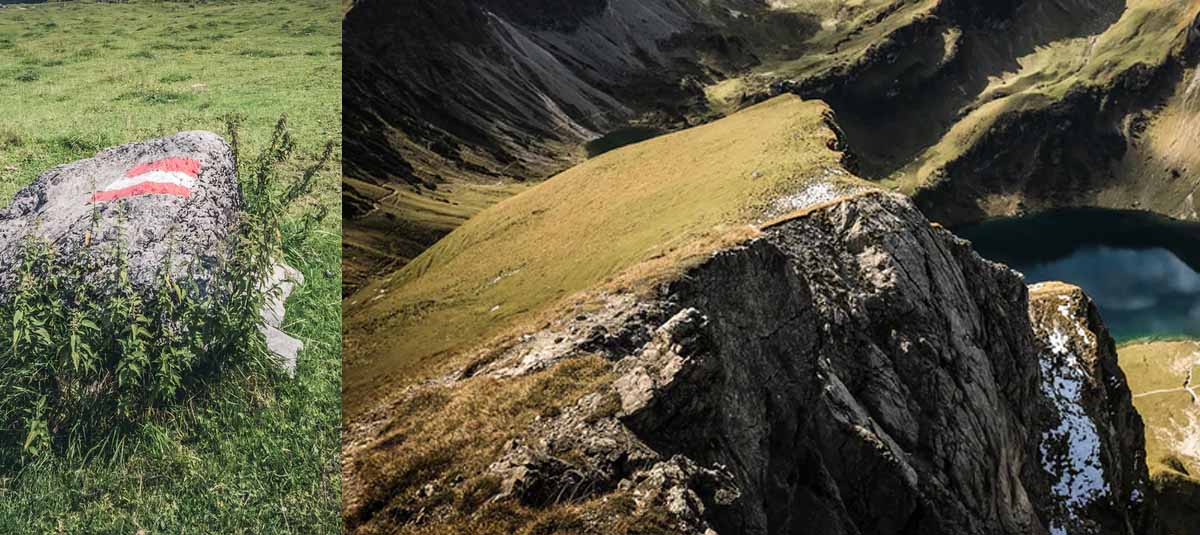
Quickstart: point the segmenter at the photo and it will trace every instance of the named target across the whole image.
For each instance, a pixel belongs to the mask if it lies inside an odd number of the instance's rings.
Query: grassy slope
[[[1177,390],[1185,382],[1189,367],[1196,376],[1190,383],[1194,386],[1200,385],[1200,341],[1163,341],[1135,342],[1118,347],[1120,363],[1135,396],[1134,403],[1146,425],[1147,461],[1155,487],[1159,490],[1164,507],[1163,515],[1173,533],[1191,533],[1200,522],[1200,440],[1200,408],[1186,391]],[[1172,391],[1141,395],[1159,389]]]
[[[1009,114],[1047,107],[1059,101],[1068,93],[1110,86],[1117,77],[1136,67],[1162,65],[1169,57],[1178,56],[1184,44],[1187,27],[1200,9],[1200,5],[1164,0],[1132,0],[1118,21],[1095,38],[1079,38],[1056,41],[1018,60],[1020,69],[995,78],[969,108],[970,112],[955,124],[938,143],[930,147],[894,177],[893,185],[908,193],[934,180],[942,167],[964,155],[1001,119]]]
[[[1195,150],[1200,144],[1200,69],[1195,67],[1184,71],[1165,104],[1159,108],[1139,140],[1121,161],[1119,173],[1125,180],[1100,194],[1100,204],[1117,206],[1121,199],[1141,198],[1146,206],[1163,207],[1168,215],[1183,219],[1200,220],[1200,203],[1195,198],[1200,186],[1200,151]],[[1157,187],[1147,187],[1148,183]]]
[[[376,185],[345,176],[342,181],[353,189],[358,199],[373,206],[370,213],[344,226],[343,247],[343,269],[349,290],[379,274],[394,271],[410,261],[430,245],[483,209],[525,189],[525,185],[517,183],[478,184],[465,180],[452,179],[438,186],[437,191],[417,193],[407,185]]]
[[[660,258],[658,267],[669,270],[680,265],[680,258],[712,251],[726,237],[746,234],[748,225],[769,214],[768,200],[800,190],[813,179],[830,179],[829,169],[840,170],[838,153],[827,148],[834,136],[824,123],[828,107],[785,95],[716,122],[605,153],[478,214],[400,271],[371,283],[345,302],[346,408],[347,418],[382,385],[393,387],[432,371],[441,356],[462,350],[531,318],[560,300],[609,281],[638,263]],[[661,271],[645,266],[636,278],[650,278]]]
[[[2,203],[48,167],[92,155],[99,148],[189,129],[222,130],[221,115],[232,112],[247,115],[242,141],[247,154],[257,152],[280,113],[287,112],[302,153],[315,151],[328,139],[340,139],[340,19],[336,5],[320,1],[206,4],[140,3],[113,5],[78,3],[13,7],[0,11],[0,193]],[[308,282],[290,299],[286,327],[307,342],[295,381],[266,386],[251,378],[228,377],[216,387],[215,400],[191,403],[141,431],[118,462],[97,458],[85,463],[50,461],[20,469],[0,466],[0,532],[127,533],[328,533],[337,529],[340,494],[339,462],[340,290],[340,230],[337,218],[330,217],[307,244],[288,252],[290,262],[302,270]],[[340,204],[337,167],[322,174],[312,201],[335,211]]]
[[[745,76],[731,78],[714,84],[706,89],[711,105],[717,110],[730,110],[741,93],[763,91],[771,81],[779,79],[802,79],[826,76],[833,72],[861,64],[869,54],[893,33],[921,18],[930,16],[939,4],[939,0],[898,1],[894,0],[862,0],[855,2],[835,2],[827,1],[783,3],[781,9],[809,16],[822,23],[820,29],[803,43],[796,43],[795,47],[804,51],[801,55],[790,52],[768,56],[764,62]]]
[[[1168,0],[1129,0],[1117,21],[1094,36],[1053,40],[1016,59],[1016,66],[989,78],[989,83],[965,106],[949,130],[906,162],[898,162],[897,169],[880,184],[910,194],[941,179],[942,168],[966,156],[994,127],[1017,114],[1049,108],[1061,102],[1069,93],[1096,91],[1107,95],[1118,78],[1140,67],[1156,67],[1181,54],[1186,44],[1187,28],[1200,12],[1200,3]],[[876,23],[868,23],[898,3],[870,1],[852,9],[831,10],[821,2],[793,6],[798,11],[812,13],[830,23],[803,45],[811,52],[796,60],[768,61],[745,76],[726,80],[709,87],[707,92],[716,109],[728,110],[743,91],[761,89],[777,78],[806,79],[861,62],[866,54],[890,34],[935,10],[936,2],[909,2]],[[1194,145],[1196,134],[1189,123],[1195,108],[1182,97],[1185,87],[1179,87],[1165,110],[1160,108],[1142,143],[1134,148],[1116,170],[1121,179],[1082,202],[1124,208],[1137,199],[1147,208],[1175,216],[1194,217],[1195,205],[1181,206],[1181,200],[1196,189],[1195,180],[1163,180],[1170,168],[1195,170],[1195,158],[1184,147]],[[1059,16],[1053,3],[1043,2],[1032,7],[1038,20],[1050,18],[1039,10],[1048,10]],[[995,212],[1011,211],[1016,199],[997,198]],[[851,87],[863,92],[861,79]],[[850,28],[863,28],[861,33],[846,33]],[[913,124],[914,131],[923,125]]]
[[[964,110],[962,118],[937,142],[883,183],[909,193],[934,179],[938,170],[976,145],[992,126],[1008,114],[1051,106],[1070,92],[1109,87],[1118,76],[1137,66],[1156,66],[1181,53],[1188,26],[1200,12],[1200,4],[1167,0],[1130,0],[1118,21],[1093,38],[1085,37],[1056,40],[1017,59],[1017,69],[992,78],[989,85]],[[761,89],[775,79],[804,79],[816,77],[863,62],[870,52],[895,32],[930,15],[937,9],[938,1],[897,2],[874,0],[835,8],[820,2],[798,4],[787,8],[818,17],[828,23],[803,46],[810,52],[797,59],[769,60],[745,76],[722,81],[708,88],[708,95],[717,109],[731,109],[730,101],[746,90]],[[852,86],[855,91],[864,92],[861,79]],[[882,93],[883,87],[864,91]]]

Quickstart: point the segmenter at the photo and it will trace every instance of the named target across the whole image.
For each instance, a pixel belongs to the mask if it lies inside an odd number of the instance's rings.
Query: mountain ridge
[[[953,0],[912,2],[872,1],[829,9],[793,3],[732,0],[702,4],[681,0],[634,3],[615,1],[563,13],[557,25],[539,24],[528,15],[482,5],[442,8],[436,15],[467,13],[451,23],[391,13],[402,5],[419,12],[421,5],[360,2],[346,15],[347,65],[346,123],[358,145],[350,148],[344,190],[348,295],[376,272],[395,270],[484,206],[582,161],[582,144],[630,125],[672,131],[700,124],[785,91],[830,102],[859,174],[887,188],[915,195],[926,214],[947,224],[1076,204],[1153,210],[1174,217],[1196,217],[1194,202],[1178,201],[1199,186],[1200,165],[1178,147],[1195,138],[1196,111],[1185,96],[1195,70],[1200,6],[1160,0],[997,2],[984,7]],[[456,33],[395,45],[395,35],[449,32]],[[628,34],[613,51],[598,44],[594,36]],[[527,8],[555,14],[564,9],[552,0]],[[396,71],[414,73],[399,80]]]

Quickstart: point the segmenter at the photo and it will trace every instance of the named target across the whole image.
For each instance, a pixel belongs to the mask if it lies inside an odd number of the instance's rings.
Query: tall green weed
[[[82,256],[65,263],[51,244],[35,237],[24,240],[16,285],[7,296],[0,297],[0,450],[24,458],[62,454],[75,457],[118,448],[125,432],[171,408],[189,396],[203,395],[205,385],[233,367],[268,378],[278,375],[259,328],[261,310],[271,290],[263,284],[283,254],[282,219],[300,208],[298,201],[310,193],[315,175],[331,160],[332,143],[291,181],[283,177],[296,154],[285,116],[277,123],[270,144],[250,162],[240,161],[239,116],[226,117],[227,133],[238,164],[243,208],[223,259],[202,289],[193,276],[179,276],[172,257],[165,260],[150,290],[139,289],[130,281],[127,248],[123,240],[88,247]],[[326,216],[324,208],[305,214],[306,230]],[[184,272],[193,275],[198,267],[190,264]],[[117,269],[100,270],[103,264]]]

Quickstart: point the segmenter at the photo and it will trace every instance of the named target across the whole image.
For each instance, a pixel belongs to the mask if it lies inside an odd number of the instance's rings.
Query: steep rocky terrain
[[[943,223],[959,223],[987,216],[1079,204],[1144,208],[1179,217],[1195,217],[1194,193],[1200,172],[1193,145],[1197,135],[1197,38],[1200,4],[1170,0],[1017,0],[981,3],[962,0],[881,0],[800,2],[787,0],[622,0],[424,3],[359,0],[346,13],[345,124],[348,142],[344,185],[347,291],[401,266],[478,210],[580,161],[590,140],[627,138],[629,126],[664,132],[705,122],[786,91],[830,104],[860,176],[915,197],[925,214]]]
[[[345,307],[344,526],[352,533],[1000,533],[1105,534],[1160,533],[1144,457],[1143,431],[1109,336],[1089,299],[1079,289],[1058,284],[1027,289],[1019,274],[976,256],[968,244],[925,218],[912,201],[853,175],[830,106],[785,94],[707,124],[605,153],[478,214],[397,273],[372,282],[348,300]]]
[[[409,388],[355,420],[345,431],[345,524],[354,533],[384,533],[396,528],[428,533],[872,533],[1156,533],[1158,528],[1147,486],[1141,421],[1134,409],[1111,341],[1091,302],[1076,288],[1056,284],[1027,291],[1019,275],[973,254],[968,244],[928,221],[899,195],[868,191],[813,205],[763,225],[759,236],[722,250],[647,293],[600,292],[585,309],[564,310],[539,328],[456,361],[452,373]]]
[[[1018,273],[982,259],[941,226],[1078,204],[1141,209],[1194,220],[1200,173],[1200,2],[1170,0],[817,0],[586,0],[403,2],[361,0],[346,4],[344,243],[344,525],[353,533],[943,533],[1152,534],[1186,525],[1191,475],[1176,470],[1166,484],[1158,449],[1147,470],[1145,431],[1109,335],[1092,302],[1077,288],[1051,283],[1028,288]]]

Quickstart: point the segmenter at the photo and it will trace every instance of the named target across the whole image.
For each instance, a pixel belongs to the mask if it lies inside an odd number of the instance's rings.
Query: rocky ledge
[[[587,358],[603,357],[605,379],[561,409],[539,417],[502,445],[487,448],[486,471],[494,487],[474,485],[445,466],[406,472],[404,480],[383,485],[352,469],[344,512],[348,529],[364,533],[390,528],[431,529],[478,525],[460,516],[465,495],[487,494],[473,501],[512,506],[582,533],[647,532],[641,521],[671,533],[974,534],[1119,534],[1159,532],[1146,489],[1142,422],[1135,412],[1109,336],[1089,299],[1076,287],[1043,284],[1028,290],[1020,274],[977,256],[966,242],[927,220],[902,196],[873,191],[809,209],[765,226],[758,237],[709,258],[649,295],[606,294],[603,306],[589,314],[568,314],[478,360],[450,378],[410,389],[403,398],[460,396],[478,382],[501,385]],[[412,418],[402,399],[375,412],[376,422],[347,430],[347,466],[362,467],[374,458],[402,458],[425,439],[417,425],[405,436],[389,436],[389,429]],[[626,503],[616,514],[605,504]]]

